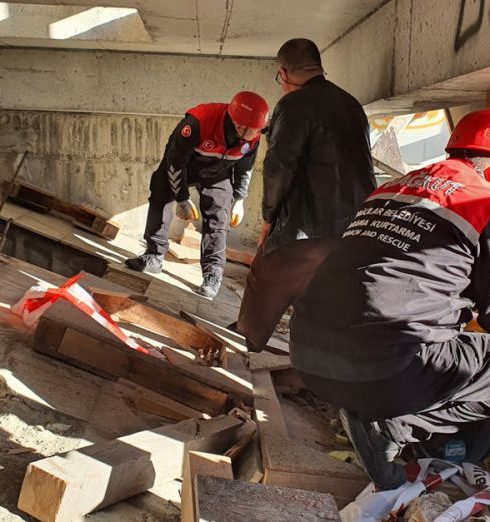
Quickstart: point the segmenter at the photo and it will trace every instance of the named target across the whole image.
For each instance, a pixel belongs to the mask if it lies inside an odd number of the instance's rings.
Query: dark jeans
[[[302,295],[318,267],[338,243],[333,239],[305,239],[292,242],[281,246],[271,252],[264,254],[259,250],[252,265],[247,279],[247,283],[238,318],[237,331],[246,337],[248,341],[257,349],[263,349],[266,345],[280,319],[289,306]]]
[[[203,274],[211,273],[222,275],[226,259],[226,241],[230,220],[233,195],[232,185],[229,178],[211,185],[195,184],[200,198],[199,204],[202,218],[201,265]],[[150,187],[149,207],[144,237],[147,244],[147,252],[161,255],[165,255],[168,249],[168,238],[170,225],[174,215],[173,203],[175,198],[169,184],[167,174],[157,171],[152,176]]]

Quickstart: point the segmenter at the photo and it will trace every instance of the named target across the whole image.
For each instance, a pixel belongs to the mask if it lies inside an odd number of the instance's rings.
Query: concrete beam
[[[482,0],[463,2],[459,0],[392,0],[325,50],[324,59],[327,71],[331,71],[332,79],[355,94],[365,106],[367,113],[371,116],[412,112],[476,102],[483,99],[490,86],[490,55],[488,51],[490,43],[490,7]]]
[[[16,109],[171,115],[181,115],[188,108],[205,101],[228,101],[238,90],[253,90],[263,95],[273,105],[280,93],[273,79],[277,68],[273,60],[244,59],[109,52],[14,49],[0,49],[0,91],[2,95],[2,107],[6,109]]]

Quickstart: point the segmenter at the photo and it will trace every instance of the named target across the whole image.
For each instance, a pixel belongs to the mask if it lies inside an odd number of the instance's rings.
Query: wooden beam
[[[123,390],[127,390],[130,404],[137,410],[153,415],[164,417],[176,421],[180,421],[192,418],[203,418],[208,419],[209,415],[159,394],[124,379],[118,379],[118,383]]]
[[[332,458],[324,453],[304,444],[296,442],[290,439],[279,401],[276,394],[270,374],[266,371],[257,371],[253,373],[255,414],[259,432],[264,471],[263,483],[310,490],[328,492],[334,496],[339,506],[342,507],[352,500],[368,484],[368,479],[364,472],[352,464],[348,464]]]
[[[51,457],[29,464],[19,497],[18,508],[43,522],[72,522],[93,511],[148,490],[157,482],[172,480],[182,476],[186,451],[196,450],[220,453],[235,442],[235,431],[241,426],[241,420],[230,416],[222,416],[209,420],[192,419],[153,430],[149,430]]]
[[[181,498],[181,522],[194,522],[198,520],[197,515],[195,493],[195,480],[198,475],[202,475],[216,477],[233,480],[233,471],[230,457],[203,452],[189,451],[187,455],[184,471]]]
[[[234,460],[239,456],[251,441],[257,431],[257,427],[255,422],[251,420],[245,422],[240,428],[237,434],[237,443],[226,451],[225,456],[229,457]]]
[[[266,352],[256,353],[249,353],[249,367],[251,371],[262,370],[267,370],[271,371],[280,370],[290,369],[292,367],[290,357],[287,355],[278,355]]]
[[[224,343],[216,337],[186,321],[176,318],[153,305],[141,303],[127,297],[94,289],[92,291],[95,299],[105,311],[109,313],[117,321],[130,323],[171,339],[195,355],[211,362],[224,352]]]
[[[109,263],[103,278],[134,291],[139,294],[145,294],[152,280],[151,276],[128,269],[121,265],[114,263]]]
[[[179,244],[186,247],[193,248],[199,250],[200,248],[202,236],[200,232],[196,230],[196,229],[193,223],[189,223],[184,229],[181,236],[179,240]]]
[[[329,494],[281,487],[267,486],[222,478],[202,475],[198,475],[196,479],[195,488],[196,503],[199,515],[195,520],[199,521],[228,522],[261,521],[297,522],[301,520],[308,521],[325,521],[340,522],[341,518],[333,497]]]
[[[234,463],[235,475],[237,479],[247,482],[261,482],[264,476],[260,446],[258,433],[256,433],[249,444],[246,447]]]
[[[110,216],[100,210],[96,210],[90,207],[65,202],[56,197],[52,194],[40,188],[25,182],[17,182],[8,198],[16,203],[36,211],[46,213],[46,212],[55,211],[69,218],[73,224],[101,237],[111,240],[115,238],[120,228],[118,224],[110,220]]]
[[[252,251],[248,251],[244,250],[234,249],[228,246],[226,250],[227,261],[229,261],[245,265],[249,267],[251,266],[254,260],[256,253]]]
[[[128,348],[121,344],[112,343],[92,337],[71,328],[67,328],[63,323],[54,321],[46,317],[42,317],[37,327],[35,335],[35,349],[40,352],[60,359],[85,369],[93,369],[116,378],[121,377],[182,403],[194,409],[213,415],[220,413],[227,399],[228,394],[219,388],[224,380],[224,386],[229,388],[229,379],[222,379],[211,368],[203,367],[207,372],[202,373],[186,371],[186,367],[178,367],[170,364],[164,360],[149,356]],[[238,384],[234,391],[241,391]]]

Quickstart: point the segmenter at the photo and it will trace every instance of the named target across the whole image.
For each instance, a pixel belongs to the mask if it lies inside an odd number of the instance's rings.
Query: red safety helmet
[[[450,152],[455,149],[465,149],[484,152],[490,155],[490,109],[486,109],[469,113],[461,119],[454,129],[447,145],[446,151]]]
[[[267,126],[269,110],[266,100],[256,93],[247,91],[243,91],[236,94],[231,101],[228,107],[228,114],[236,125],[257,129],[262,129]]]

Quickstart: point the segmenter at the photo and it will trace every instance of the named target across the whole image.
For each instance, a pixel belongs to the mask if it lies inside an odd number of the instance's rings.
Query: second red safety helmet
[[[490,109],[486,109],[467,114],[457,124],[452,133],[446,148],[447,153],[455,149],[464,149],[476,151],[481,151],[490,154]]]

